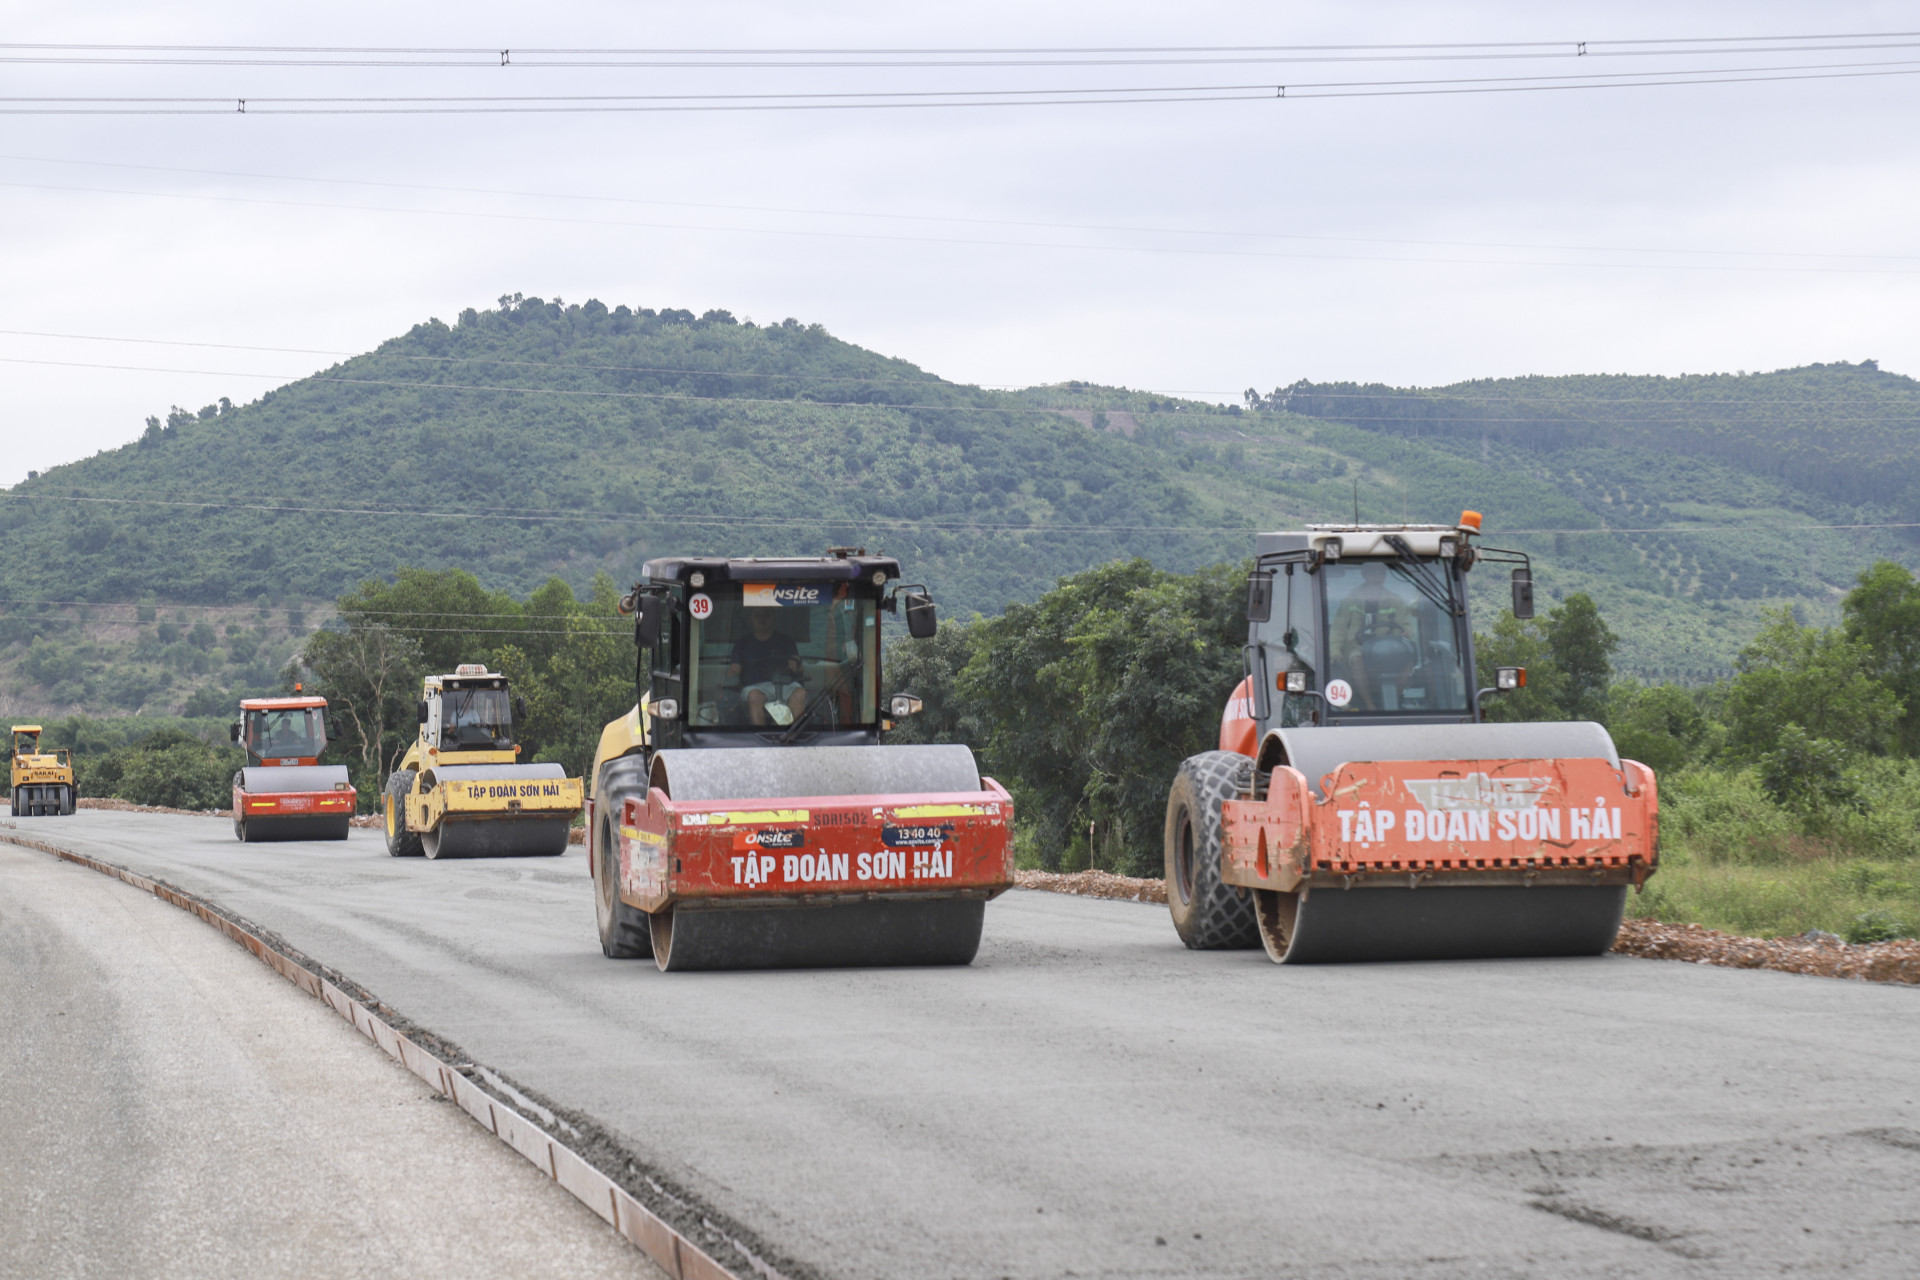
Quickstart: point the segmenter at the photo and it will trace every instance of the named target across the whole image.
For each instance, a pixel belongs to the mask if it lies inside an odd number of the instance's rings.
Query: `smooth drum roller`
[[[668,971],[732,969],[968,965],[977,954],[984,920],[985,899],[942,899],[860,901],[816,907],[763,906],[704,909],[677,906],[651,916],[653,949],[658,968]]]
[[[422,850],[428,859],[507,856],[554,856],[566,852],[573,810],[555,814],[542,792],[566,783],[565,769],[560,764],[441,766],[422,778],[422,791],[443,793],[444,798],[438,821],[419,833]]]
[[[731,832],[721,852],[758,847],[767,878],[750,893],[729,893],[742,858],[724,856],[735,867],[718,894],[686,893],[650,912],[653,955],[662,970],[970,964],[978,950],[989,889],[972,887],[987,862],[997,875],[1004,859],[966,825],[998,820],[1002,791],[985,792],[971,751],[964,746],[833,746],[805,749],[668,750],[656,753],[652,778],[673,802],[670,832],[679,837],[724,818]],[[816,864],[827,868],[824,878],[791,886],[786,874]],[[718,803],[725,811],[699,814],[690,828],[680,806],[711,810]]]

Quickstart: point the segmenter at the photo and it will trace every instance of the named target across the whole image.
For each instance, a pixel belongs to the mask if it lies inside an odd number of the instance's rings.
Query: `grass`
[[[1663,785],[1661,866],[1642,894],[1629,900],[1628,913],[1674,923],[1694,923],[1745,936],[1780,937],[1818,928],[1856,943],[1920,934],[1920,770],[1912,761],[1864,761],[1850,777],[1859,795],[1856,804],[1809,812],[1786,809],[1765,796],[1751,770],[1686,769]]]

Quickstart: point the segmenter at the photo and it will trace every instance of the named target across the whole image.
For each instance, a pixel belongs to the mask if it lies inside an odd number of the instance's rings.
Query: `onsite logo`
[[[1536,808],[1553,786],[1552,778],[1514,777],[1493,778],[1483,772],[1474,772],[1462,777],[1427,779],[1402,779],[1402,785],[1424,809],[1432,811],[1520,810]]]
[[[743,604],[748,607],[814,607],[826,603],[826,587],[821,584],[745,583],[743,587]]]

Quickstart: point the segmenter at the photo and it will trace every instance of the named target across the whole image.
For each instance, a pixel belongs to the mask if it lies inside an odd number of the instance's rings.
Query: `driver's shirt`
[[[1386,591],[1370,592],[1363,587],[1342,603],[1332,625],[1332,648],[1334,653],[1349,658],[1357,654],[1368,633],[1384,628],[1398,633],[1406,630],[1406,601]]]
[[[789,636],[776,632],[763,640],[750,633],[735,641],[730,662],[741,667],[740,680],[743,688],[757,684],[791,682],[795,678],[789,667],[789,661],[798,656],[797,643]]]

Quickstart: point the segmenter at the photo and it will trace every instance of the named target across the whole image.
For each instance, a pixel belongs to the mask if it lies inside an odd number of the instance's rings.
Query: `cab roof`
[[[16,733],[31,733],[38,734],[43,732],[42,726],[38,725],[16,725],[12,727],[11,732]]]
[[[901,576],[898,558],[854,552],[816,557],[757,558],[689,557],[664,557],[646,561],[642,569],[643,578],[654,583],[683,583],[696,571],[703,573],[709,583],[723,581],[750,582],[812,580],[847,581],[867,579],[878,569],[888,581]]]
[[[248,711],[285,710],[309,708],[324,708],[327,704],[326,699],[318,696],[307,695],[272,698],[243,699],[240,703],[241,709]]]

